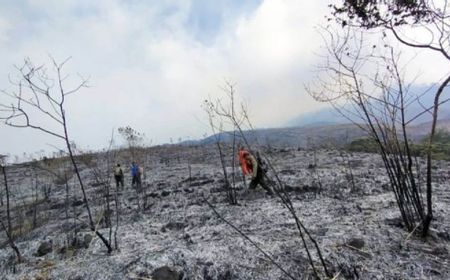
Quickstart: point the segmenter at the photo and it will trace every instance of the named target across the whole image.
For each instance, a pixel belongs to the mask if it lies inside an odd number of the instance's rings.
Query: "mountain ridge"
[[[336,124],[324,124],[316,125],[312,124],[294,127],[266,128],[242,131],[248,142],[259,145],[283,147],[293,147],[306,148],[312,146],[321,146],[326,145],[331,146],[342,147],[348,144],[352,141],[358,138],[366,137],[367,133],[355,124],[349,123],[340,123]],[[233,140],[233,132],[228,131],[215,134],[196,141],[182,142],[182,144],[189,145],[208,144],[215,143],[218,139],[224,143],[231,143]],[[410,138],[414,141],[420,141],[430,132],[431,122],[425,122],[408,127],[408,133]],[[450,132],[450,118],[438,120],[437,129],[442,129]],[[243,144],[244,141],[238,132],[237,142]]]

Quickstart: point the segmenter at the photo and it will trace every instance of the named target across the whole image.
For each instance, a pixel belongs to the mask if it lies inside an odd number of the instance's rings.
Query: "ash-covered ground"
[[[11,191],[12,220],[16,243],[24,259],[22,263],[16,263],[14,251],[9,247],[4,230],[0,234],[0,279],[272,279],[290,279],[286,275],[246,239],[217,216],[203,200],[208,199],[220,214],[249,237],[295,279],[313,279],[314,275],[309,263],[294,219],[277,196],[267,194],[262,189],[248,190],[239,171],[235,169],[238,206],[231,206],[227,203],[222,170],[215,146],[166,146],[148,149],[141,157],[145,171],[143,190],[139,192],[132,188],[128,169],[125,179],[125,188],[119,190],[117,197],[120,216],[117,234],[118,248],[109,255],[101,241],[90,232],[80,189],[74,176],[69,177],[67,186],[48,171],[28,165],[6,167]],[[450,279],[450,195],[449,190],[450,162],[436,162],[434,192],[434,217],[430,236],[425,240],[415,233],[409,234],[402,225],[399,212],[381,160],[378,155],[358,153],[350,154],[334,150],[305,151],[292,148],[271,149],[268,156],[276,167],[299,217],[319,245],[326,263],[337,279]],[[82,164],[82,177],[87,186],[89,201],[97,226],[104,235],[114,241],[116,226],[115,183],[111,181],[110,195],[106,196],[104,181],[113,177],[105,154],[89,156],[88,163]],[[112,161],[128,165],[131,161],[124,150]],[[225,160],[230,179],[233,174],[232,155],[228,149]],[[318,272],[326,279],[314,248],[309,244]],[[53,164],[50,169],[60,171],[66,163]],[[6,205],[1,207],[0,217],[5,221]],[[110,197],[110,206],[108,210],[105,197]],[[111,234],[108,225],[112,225]]]

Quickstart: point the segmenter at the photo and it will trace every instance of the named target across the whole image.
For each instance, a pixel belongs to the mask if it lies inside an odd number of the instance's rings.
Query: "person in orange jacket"
[[[272,191],[267,184],[264,179],[264,172],[261,166],[256,158],[248,151],[245,148],[241,147],[239,149],[239,162],[244,176],[251,175],[251,181],[248,189],[255,189],[259,184],[264,189],[265,189],[268,194],[272,194]]]

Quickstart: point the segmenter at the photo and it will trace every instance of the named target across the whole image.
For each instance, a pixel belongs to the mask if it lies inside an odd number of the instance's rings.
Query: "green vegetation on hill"
[[[349,151],[356,152],[379,153],[379,147],[375,140],[371,139],[373,138],[366,137],[365,138],[361,138],[354,140],[349,144],[347,148]]]
[[[435,135],[435,136],[432,148],[432,154],[434,159],[441,160],[450,160],[450,132],[443,130],[438,130]],[[423,141],[422,139],[421,144],[415,145],[419,147],[419,153],[421,156],[425,156],[426,152],[426,148],[428,145],[427,141],[428,137],[425,137]]]
[[[432,153],[433,159],[440,160],[450,160],[450,132],[443,130],[438,130],[435,135],[434,142],[432,148]],[[357,139],[351,142],[347,147],[348,151],[358,152],[377,153],[379,152],[379,148],[375,140],[367,137]],[[418,143],[410,144],[411,151],[413,156],[418,156],[422,157],[426,155],[427,148],[428,144],[428,136],[426,136]]]

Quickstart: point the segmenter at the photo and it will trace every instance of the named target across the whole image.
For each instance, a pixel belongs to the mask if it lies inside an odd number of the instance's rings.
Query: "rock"
[[[382,190],[378,189],[372,189],[372,194],[381,194],[382,192]]]
[[[194,191],[194,190],[189,188],[185,188],[183,189],[185,193],[193,193]]]
[[[354,248],[358,249],[362,249],[364,247],[365,243],[363,239],[361,238],[352,238],[347,242],[346,246],[347,245]]]
[[[62,208],[66,207],[66,203],[64,202],[52,202],[49,208],[52,210],[60,209],[64,209]]]
[[[85,248],[89,248],[91,242],[93,238],[94,237],[90,234],[85,234],[83,239],[83,243],[85,244],[83,244]]]
[[[211,184],[215,182],[214,181],[213,179],[208,179],[206,180],[195,182],[190,183],[190,185],[191,187],[202,186],[207,184]]]
[[[72,280],[83,280],[84,278],[83,277],[78,275],[73,275],[75,276],[71,276],[67,279]]]
[[[219,187],[214,187],[210,188],[210,193],[214,193],[225,192],[227,189],[225,187],[221,186]]]
[[[195,243],[192,241],[192,239],[189,234],[185,233],[187,234],[183,235],[183,239],[185,240],[188,245]]]
[[[437,235],[437,236],[447,241],[450,241],[450,235],[449,233],[445,231],[440,231],[442,232],[438,232]]]
[[[81,249],[88,248],[93,238],[93,237],[91,234],[87,233],[82,237],[80,236],[76,236],[72,241],[71,247],[74,249]]]
[[[181,280],[183,277],[183,273],[181,272],[179,272],[174,269],[167,266],[163,266],[163,267],[158,268],[152,272],[152,279],[155,280]]]
[[[43,241],[39,246],[36,254],[40,257],[45,255],[53,251],[52,241]]]
[[[286,192],[291,192],[295,190],[295,187],[293,187],[289,185],[285,185],[284,188]]]
[[[90,185],[94,187],[104,186],[108,183],[104,182],[91,182],[91,183]]]
[[[390,185],[386,183],[385,183],[381,185],[381,189],[385,191],[391,191],[392,189],[391,185]]]
[[[159,194],[157,193],[153,192],[149,194],[146,196],[149,197],[155,198],[159,196]]]
[[[317,228],[316,235],[319,236],[325,236],[328,231],[328,228],[319,228],[318,230]]]
[[[162,231],[165,232],[167,231],[165,230],[180,230],[188,226],[187,225],[187,224],[183,222],[170,222],[163,226]]]
[[[77,200],[72,203],[72,207],[75,207],[80,206],[84,204],[83,200]]]
[[[166,197],[166,196],[170,195],[171,192],[167,191],[162,191],[161,194],[162,197]]]
[[[282,170],[281,169],[280,174],[287,175],[295,175],[297,172],[294,170],[286,169],[288,170]]]
[[[397,218],[388,218],[384,220],[385,222],[385,224],[396,227],[403,228],[404,226],[403,227],[403,222],[401,218],[399,217],[395,217]]]

